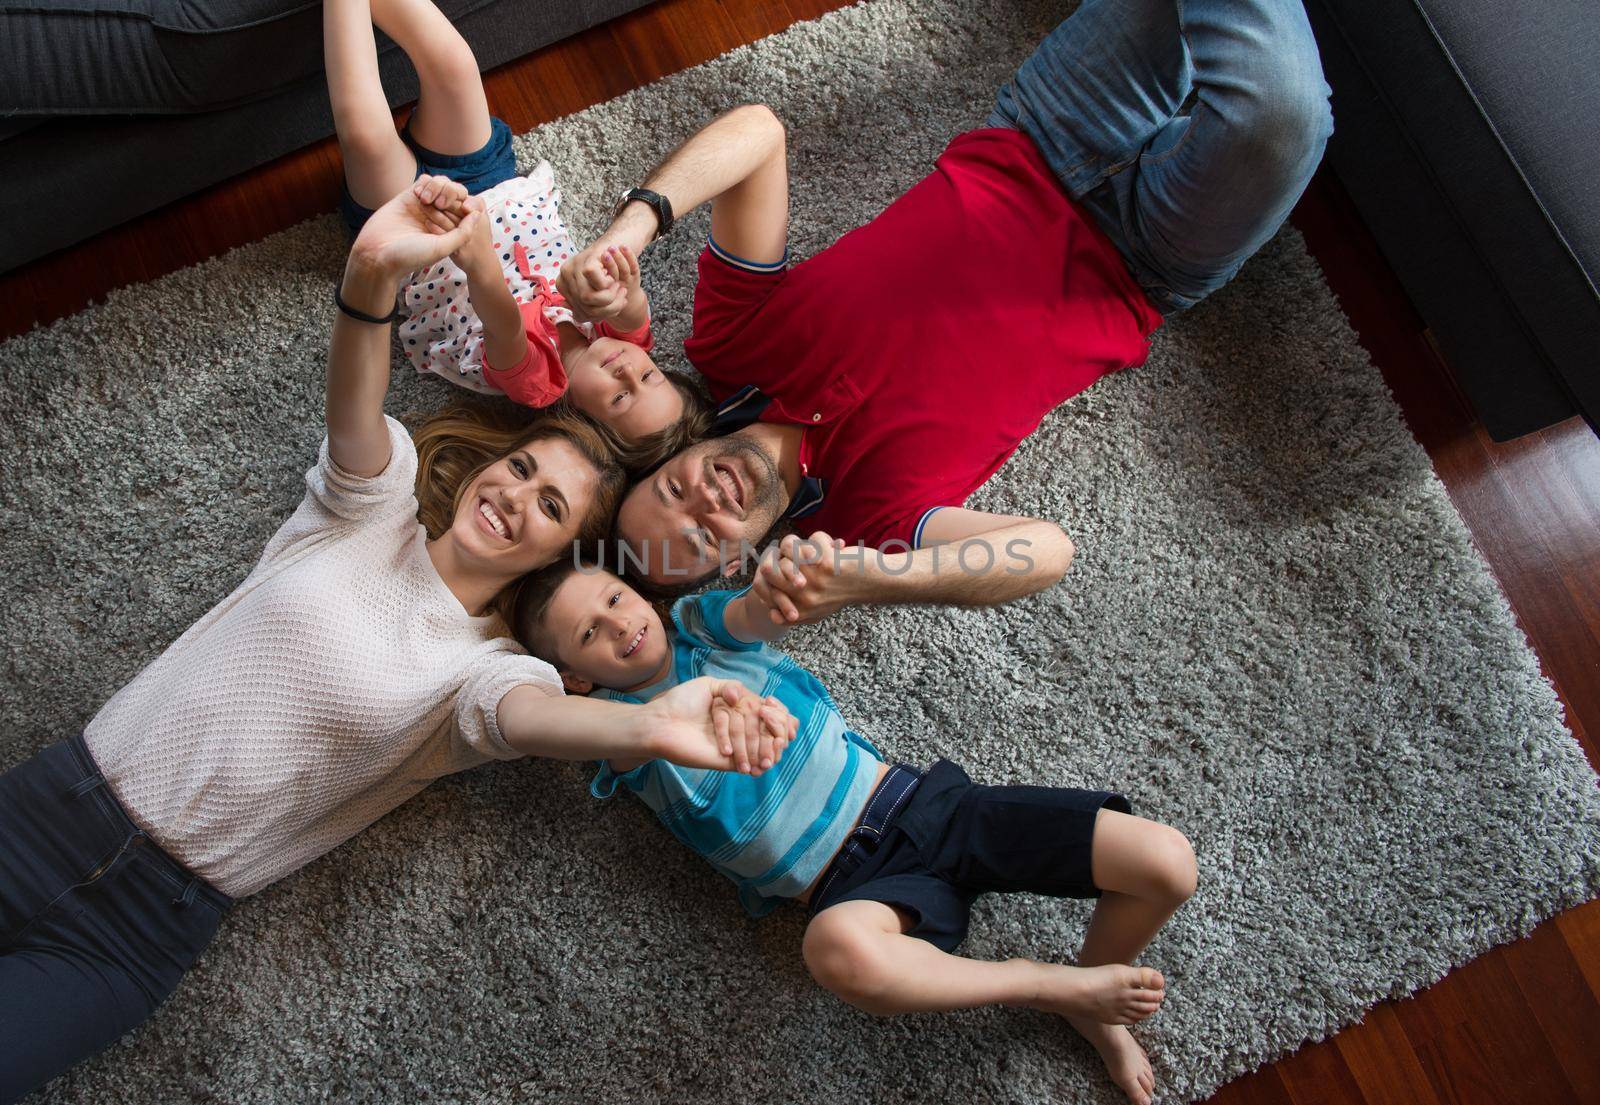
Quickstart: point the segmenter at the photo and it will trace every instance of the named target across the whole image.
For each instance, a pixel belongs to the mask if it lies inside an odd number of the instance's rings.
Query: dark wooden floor
[[[1319,177],[1294,215],[1347,312],[1510,599],[1593,764],[1600,761],[1600,440],[1574,421],[1502,446],[1491,443],[1475,421],[1374,243],[1335,182]],[[1213,1100],[1234,1105],[1434,1102],[1447,1103],[1600,1103],[1600,905],[1599,901],[1560,916],[1517,943],[1495,950],[1412,998],[1379,1006],[1362,1023],[1226,1086]],[[64,317],[124,284],[149,280],[333,208],[339,180],[337,149],[330,140],[0,278],[0,338]],[[666,0],[497,70],[486,79],[491,108],[518,132],[609,98],[836,7],[839,0]]]

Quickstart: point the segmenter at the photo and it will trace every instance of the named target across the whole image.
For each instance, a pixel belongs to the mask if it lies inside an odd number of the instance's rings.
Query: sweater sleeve
[[[417,470],[417,454],[409,433],[398,421],[385,415],[391,449],[390,461],[382,472],[372,477],[354,475],[339,467],[331,458],[326,437],[321,444],[317,464],[305,473],[306,494],[296,510],[267,543],[258,562],[259,568],[308,540],[317,540],[341,526],[395,518],[402,513],[413,519],[417,510],[414,487]]]
[[[333,515],[349,520],[362,520],[383,513],[412,499],[417,471],[417,454],[410,435],[402,425],[392,417],[384,416],[391,447],[389,463],[381,473],[370,477],[354,475],[344,470],[332,459],[326,437],[321,444],[317,465],[306,474],[308,495]]]
[[[513,366],[502,368],[491,364],[485,353],[482,378],[515,402],[528,407],[541,408],[554,403],[567,388],[567,377],[541,302],[521,303],[521,312],[526,340],[523,358]]]
[[[564,695],[559,677],[554,668],[543,660],[509,650],[491,654],[472,669],[456,698],[455,717],[458,734],[463,743],[479,754],[498,759],[516,759],[524,755],[508,743],[499,727],[498,710],[501,699],[514,688],[524,685],[536,686],[552,698]]]

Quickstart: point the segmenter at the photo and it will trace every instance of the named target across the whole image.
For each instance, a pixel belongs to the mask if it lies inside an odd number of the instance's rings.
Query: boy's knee
[[[751,102],[733,109],[729,114],[738,114],[748,129],[759,133],[780,150],[784,148],[787,136],[785,126],[774,110],[764,103]]]
[[[1149,843],[1149,875],[1153,892],[1175,908],[1190,898],[1197,888],[1198,872],[1196,858],[1191,843],[1183,833],[1169,826],[1160,826]]]
[[[804,936],[802,951],[805,964],[816,982],[848,1003],[869,1012],[878,1012],[877,1002],[891,982],[874,933],[850,922],[848,917],[824,911],[811,921]]]

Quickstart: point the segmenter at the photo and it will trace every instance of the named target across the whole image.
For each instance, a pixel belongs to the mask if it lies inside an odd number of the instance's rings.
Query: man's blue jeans
[[[1120,250],[1149,298],[1164,315],[1184,310],[1231,279],[1245,261],[1278,230],[1310,180],[1333,129],[1328,90],[1301,0],[1088,0],[1050,34],[1001,91],[988,125],[1014,127],[1032,138],[1070,195],[1088,210]]]

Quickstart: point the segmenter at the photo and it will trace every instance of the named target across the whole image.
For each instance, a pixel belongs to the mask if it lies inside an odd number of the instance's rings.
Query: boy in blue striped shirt
[[[560,670],[569,691],[640,703],[701,674],[740,681],[760,694],[778,698],[800,725],[773,769],[759,775],[682,768],[662,761],[602,763],[591,788],[602,799],[622,785],[639,795],[671,832],[734,882],[745,909],[758,917],[790,898],[811,910],[802,953],[813,978],[851,1004],[877,1014],[955,1009],[990,1004],[1026,1005],[1062,1015],[1100,1051],[1112,1076],[1136,1104],[1148,1102],[1155,1086],[1147,1059],[1124,1027],[1157,1011],[1165,983],[1156,970],[1128,966],[1193,889],[1196,869],[1187,840],[1175,830],[1131,815],[1121,795],[1065,788],[975,786],[956,765],[940,760],[926,772],[887,763],[871,743],[849,729],[828,692],[811,673],[768,645],[784,628],[754,590],[714,591],[677,600],[667,629],[653,606],[615,574],[560,563],[530,578],[519,598],[514,619],[520,640]],[[972,902],[983,891],[1019,891],[1100,899],[1076,966],[1020,960],[985,962],[957,956]]]

